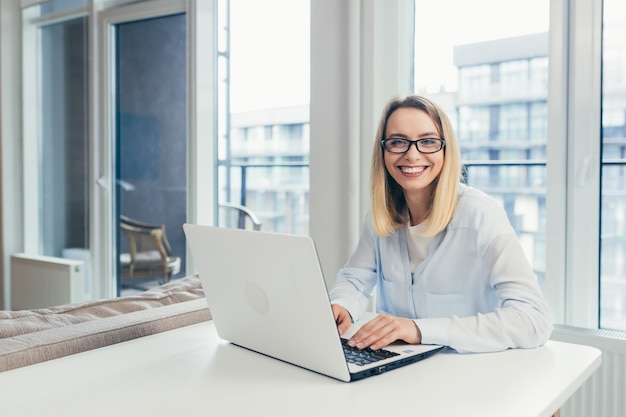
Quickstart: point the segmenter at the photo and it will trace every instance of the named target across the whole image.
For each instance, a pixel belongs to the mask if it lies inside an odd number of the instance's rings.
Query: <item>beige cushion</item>
[[[204,321],[212,319],[201,286],[197,276],[190,276],[169,283],[137,295],[35,310],[13,311],[0,311],[0,371],[7,370],[64,356]]]

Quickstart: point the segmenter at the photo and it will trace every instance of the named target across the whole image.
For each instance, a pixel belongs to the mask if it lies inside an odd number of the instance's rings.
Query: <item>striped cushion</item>
[[[0,311],[0,371],[12,369],[148,335],[208,320],[211,316],[198,277],[195,275],[177,280],[137,295],[54,307],[46,309],[15,311]]]

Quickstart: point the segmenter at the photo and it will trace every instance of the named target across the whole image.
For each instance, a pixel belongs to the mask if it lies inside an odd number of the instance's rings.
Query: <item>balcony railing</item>
[[[263,230],[297,234],[308,234],[309,204],[308,205],[309,185],[309,161],[248,163],[232,161],[229,165],[224,162],[219,164],[219,168],[225,170],[220,175],[220,203],[228,202],[237,203],[253,210],[263,223]]]
[[[225,171],[220,172],[220,202],[236,203],[251,208],[263,220],[265,230],[285,231],[291,233],[308,231],[309,161],[285,162],[265,162],[259,163],[233,162],[226,164],[223,160],[218,166]],[[467,173],[467,183],[492,195],[503,199],[518,196],[528,198],[545,197],[546,189],[546,160],[521,160],[469,160],[464,163]],[[623,184],[623,180],[616,180],[605,175],[603,195],[614,197],[626,197],[626,190],[621,187],[612,186],[612,184]],[[532,229],[541,230],[542,219],[530,229],[522,224],[522,220],[510,212],[516,231],[528,233]],[[603,167],[626,167],[626,159],[604,159]],[[619,172],[611,176],[619,175],[621,179]]]

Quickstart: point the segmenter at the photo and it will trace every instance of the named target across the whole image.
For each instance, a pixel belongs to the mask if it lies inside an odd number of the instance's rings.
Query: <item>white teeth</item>
[[[403,167],[402,169],[404,173],[413,174],[422,172],[427,168],[425,167]]]

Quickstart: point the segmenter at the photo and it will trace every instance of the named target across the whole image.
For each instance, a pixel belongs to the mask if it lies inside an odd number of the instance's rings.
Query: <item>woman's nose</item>
[[[405,157],[409,159],[418,159],[421,155],[421,154],[418,150],[417,146],[417,142],[410,144],[408,149],[405,153]]]

